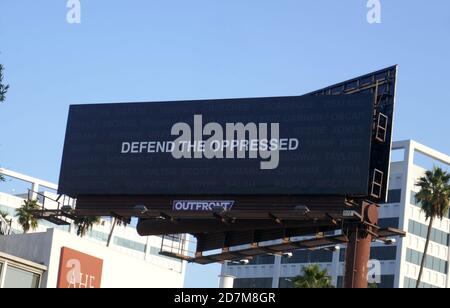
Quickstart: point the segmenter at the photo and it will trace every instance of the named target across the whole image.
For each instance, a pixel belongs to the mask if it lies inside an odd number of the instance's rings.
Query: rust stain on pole
[[[372,236],[358,226],[353,230],[349,231],[349,242],[347,246],[344,285],[345,288],[368,288],[368,263],[370,256],[370,251]]]

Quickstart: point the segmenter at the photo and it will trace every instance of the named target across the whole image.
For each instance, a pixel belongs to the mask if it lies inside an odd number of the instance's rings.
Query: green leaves
[[[94,217],[77,217],[74,221],[74,223],[77,227],[77,235],[81,237],[83,237],[93,226],[98,224],[101,222],[101,218],[96,216],[92,216]]]
[[[433,167],[433,169],[425,172],[425,176],[421,177],[416,184],[416,186],[420,187],[420,191],[416,195],[416,201],[420,203],[422,210],[425,214],[427,220],[430,219],[425,247],[422,259],[419,273],[417,281],[417,289],[420,285],[424,266],[426,259],[431,232],[434,219],[438,217],[442,220],[447,214],[449,209],[450,191],[450,174],[438,167]]]
[[[19,224],[21,225],[24,232],[25,233],[26,233],[30,230],[36,230],[38,226],[38,219],[35,218],[30,211],[36,210],[40,210],[40,206],[37,204],[37,200],[25,200],[23,205],[20,208],[16,209],[16,215],[15,215],[18,219]]]
[[[0,217],[4,218],[6,220],[9,215],[9,213],[5,211],[0,210]]]
[[[441,219],[447,215],[449,209],[450,195],[450,173],[447,172],[438,167],[434,167],[432,170],[426,171],[425,176],[421,177],[416,184],[416,186],[420,187],[420,191],[416,195],[416,201],[420,203],[427,219],[437,217]]]
[[[5,101],[6,97],[6,93],[8,92],[9,86],[10,85],[4,85],[3,80],[3,72],[4,68],[3,65],[0,64],[0,103]]]
[[[293,283],[295,288],[335,288],[332,284],[331,279],[326,270],[321,270],[318,264],[310,265],[302,268],[302,275],[293,278]]]

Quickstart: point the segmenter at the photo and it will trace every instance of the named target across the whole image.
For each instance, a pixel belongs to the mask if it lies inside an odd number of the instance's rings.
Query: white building
[[[80,255],[81,272],[86,278],[86,264],[91,260],[100,259],[102,264],[100,273],[92,274],[88,282],[77,279],[69,287],[89,287],[92,283],[101,281],[100,287],[165,287],[178,288],[183,287],[186,269],[186,262],[160,255],[162,238],[157,236],[143,237],[139,236],[133,226],[116,226],[113,235],[110,247],[105,247],[111,228],[111,221],[107,219],[103,220],[101,224],[95,226],[82,238],[78,237],[74,226],[58,226],[42,219],[37,229],[27,234],[22,234],[21,228],[15,217],[15,210],[21,206],[28,195],[14,195],[0,192],[0,210],[10,214],[8,219],[12,219],[12,226],[13,235],[0,236],[0,288],[12,286],[27,287],[46,287],[53,288],[61,285],[59,279],[62,271],[67,264],[69,272],[75,265],[71,263],[63,264],[63,251],[69,251],[76,256]],[[54,184],[8,170],[0,169],[0,173],[9,179],[11,178],[31,184],[32,190],[41,192],[32,196],[41,200],[45,198],[47,207],[51,207],[55,195],[53,191],[58,187]],[[87,255],[87,261],[83,263],[83,255]],[[181,245],[180,241],[173,245]]]
[[[374,243],[371,250],[371,259],[379,260],[381,264],[381,282],[378,287],[410,288],[415,286],[419,271],[422,254],[425,244],[428,223],[415,200],[415,193],[418,189],[415,185],[418,178],[423,175],[426,169],[420,166],[425,163],[429,169],[434,164],[443,165],[450,171],[450,156],[444,154],[411,140],[393,143],[393,160],[391,164],[388,202],[380,205],[380,226],[385,227],[395,227],[407,232],[407,237],[397,240],[396,244],[388,246],[381,243]],[[292,257],[287,257],[268,255],[258,257],[252,260],[246,265],[229,263],[222,266],[222,275],[235,276],[234,287],[262,287],[273,288],[290,286],[290,278],[299,275],[302,267],[306,264],[317,263],[331,275],[335,285],[342,286],[344,267],[345,248],[336,251],[322,250],[311,251],[301,250],[294,252]],[[450,274],[449,270],[450,255],[449,251],[450,221],[448,217],[434,222],[428,254],[422,280],[422,287],[445,288],[450,287]],[[400,155],[399,159],[394,159]]]

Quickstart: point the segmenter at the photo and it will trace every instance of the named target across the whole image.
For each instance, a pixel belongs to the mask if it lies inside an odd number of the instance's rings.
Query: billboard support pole
[[[347,288],[368,288],[368,264],[370,256],[370,249],[372,237],[365,229],[365,226],[357,225],[349,228],[348,233],[349,241],[347,245],[345,266],[344,287]]]
[[[371,245],[373,235],[377,236],[374,232],[378,227],[376,226],[378,222],[378,205],[366,202],[362,202],[358,216],[358,220],[350,221],[344,224],[344,232],[347,236],[349,240],[347,246],[345,264],[344,287],[347,288],[368,288],[368,265],[370,257]]]

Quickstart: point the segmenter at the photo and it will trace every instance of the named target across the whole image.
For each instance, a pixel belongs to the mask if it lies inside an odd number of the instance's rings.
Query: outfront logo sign
[[[276,169],[279,165],[280,159],[279,151],[295,151],[299,149],[299,138],[280,138],[280,123],[259,123],[249,122],[245,124],[241,122],[233,123],[231,122],[224,125],[214,122],[203,124],[203,115],[195,114],[193,122],[193,130],[188,123],[182,122],[175,123],[171,129],[171,135],[178,137],[173,141],[126,141],[121,144],[121,154],[162,153],[171,153],[172,157],[176,159],[260,159],[260,170],[266,170]]]
[[[231,211],[236,201],[223,201],[201,200],[174,200],[173,203],[173,211]]]
[[[100,288],[102,276],[103,260],[66,247],[63,247],[61,251],[60,267],[59,271],[57,288]]]

